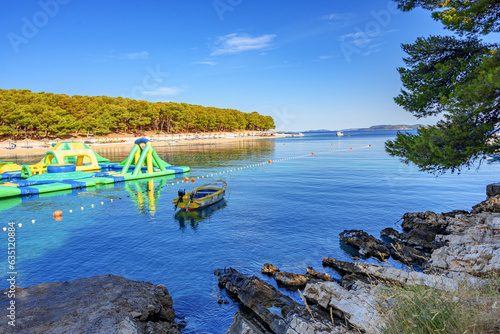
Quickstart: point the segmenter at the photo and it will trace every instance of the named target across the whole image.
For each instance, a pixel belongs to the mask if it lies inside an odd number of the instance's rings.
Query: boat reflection
[[[181,210],[177,212],[174,217],[179,223],[179,228],[182,230],[186,229],[187,226],[191,226],[195,231],[197,228],[199,223],[211,217],[214,212],[227,206],[226,200],[222,198],[222,200],[216,203],[206,207],[200,209],[196,209],[188,212]]]

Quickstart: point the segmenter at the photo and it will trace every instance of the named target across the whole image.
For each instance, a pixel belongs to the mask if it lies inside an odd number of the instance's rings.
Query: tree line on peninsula
[[[42,92],[36,93],[29,90],[0,89],[0,134],[14,138],[34,138],[59,137],[70,134],[91,135],[105,135],[116,132],[141,133],[148,131],[159,133],[213,132],[222,132],[244,130],[264,131],[275,128],[274,121],[271,116],[263,116],[256,112],[246,113],[233,109],[226,109],[181,103],[171,102],[150,102],[119,97],[97,96],[72,96]]]

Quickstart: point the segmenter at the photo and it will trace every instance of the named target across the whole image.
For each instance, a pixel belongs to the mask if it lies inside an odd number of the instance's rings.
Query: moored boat
[[[183,190],[178,190],[178,197],[174,198],[173,202],[175,205],[175,209],[179,208],[183,210],[188,211],[208,206],[218,202],[224,198],[225,192],[227,188],[227,183],[221,179],[217,181],[213,182],[194,189],[194,190],[187,193]]]
[[[344,134],[340,131],[339,130],[336,134],[336,136],[344,136]]]

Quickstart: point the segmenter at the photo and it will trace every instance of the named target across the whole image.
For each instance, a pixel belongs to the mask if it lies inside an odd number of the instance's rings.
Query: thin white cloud
[[[192,64],[197,64],[206,65],[215,66],[216,64],[216,62],[212,61],[196,61],[191,63]]]
[[[144,95],[153,96],[177,95],[183,91],[184,91],[184,89],[177,87],[159,87],[153,90],[145,91],[140,92]]]
[[[325,15],[321,17],[321,19],[331,21],[343,21],[355,19],[357,16],[357,14],[353,13],[334,13],[326,15]]]
[[[357,46],[363,45],[369,43],[373,41],[373,38],[369,38],[367,34],[361,31],[357,31],[359,32],[351,33],[340,36],[340,41],[345,42],[343,41],[349,40],[348,42]]]
[[[121,58],[132,60],[143,59],[148,59],[149,57],[149,53],[146,51],[141,51],[143,52],[139,52],[124,54]]]
[[[330,59],[336,57],[332,55],[326,55],[324,56],[319,56],[320,61],[321,60],[325,60]]]
[[[217,55],[232,54],[236,54],[241,53],[247,51],[258,50],[267,48],[271,47],[273,41],[276,36],[277,35],[267,34],[260,36],[254,37],[244,34],[233,33],[225,36],[218,37],[217,41],[213,45],[214,51],[210,54],[213,56]]]
[[[374,53],[381,51],[383,49],[374,49],[363,53],[363,56],[368,56]]]

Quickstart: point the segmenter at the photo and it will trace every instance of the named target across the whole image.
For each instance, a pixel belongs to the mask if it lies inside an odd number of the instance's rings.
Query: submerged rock
[[[172,333],[180,333],[178,324],[174,322],[175,316],[172,299],[164,285],[155,285],[151,283],[128,280],[120,276],[110,275],[105,275],[62,282],[45,283],[26,288],[17,288],[16,295],[16,306],[19,311],[16,315],[16,332],[28,334],[45,333]],[[0,296],[0,317],[5,319],[7,306],[10,301],[2,292]]]
[[[261,268],[261,272],[266,275],[272,276],[275,272],[279,272],[280,270],[276,267],[273,265],[269,263],[265,263],[263,267]]]
[[[246,307],[240,311],[246,314],[244,321],[240,316],[234,318],[239,321],[230,328],[243,328],[243,325],[250,329],[249,318],[254,327],[260,328],[264,328],[270,332],[280,334],[285,333],[289,334],[308,333],[342,333],[348,333],[345,329],[341,329],[341,325],[335,325],[329,320],[329,316],[326,312],[319,310],[314,306],[309,306],[301,305],[272,286],[254,276],[249,277],[242,274],[232,268],[215,270],[215,274],[218,278],[220,287],[225,289],[232,297],[238,300]],[[252,322],[258,320],[259,326]],[[252,333],[252,331],[248,331],[245,333]]]
[[[340,233],[340,240],[346,244],[355,248],[358,249],[360,254],[366,257],[374,257],[382,261],[387,260],[390,256],[390,249],[380,240],[361,230],[345,230]]]

